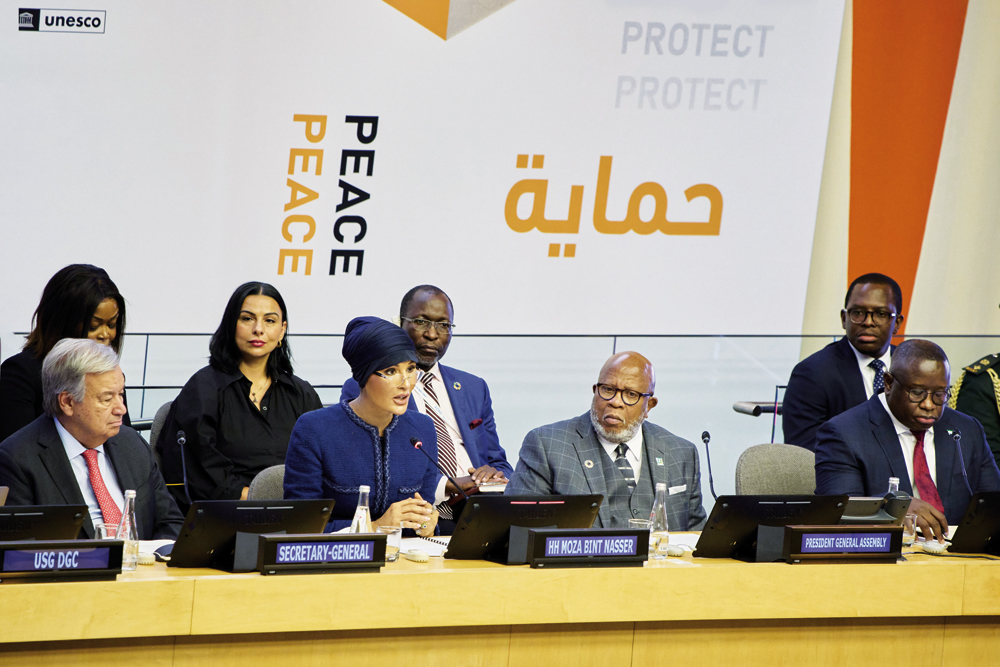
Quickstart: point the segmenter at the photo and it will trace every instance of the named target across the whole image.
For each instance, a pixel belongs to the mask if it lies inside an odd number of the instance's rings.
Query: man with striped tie
[[[612,356],[601,369],[589,413],[532,430],[522,444],[516,468],[505,494],[599,494],[605,497],[593,526],[607,528],[627,528],[629,519],[649,519],[658,483],[665,483],[668,489],[667,514],[669,529],[678,531],[701,530],[707,516],[701,498],[699,457],[694,445],[647,421],[648,412],[657,405],[654,368],[645,357],[635,352],[624,352]]]
[[[440,363],[448,348],[454,323],[453,303],[444,291],[432,285],[420,285],[408,291],[400,304],[400,324],[413,341],[416,348],[421,377],[411,395],[409,408],[430,416],[436,427],[439,462],[467,492],[481,483],[504,481],[512,471],[497,434],[488,386],[482,378]],[[436,503],[441,516],[438,524],[443,534],[452,534],[457,513],[446,501],[460,492],[442,476],[436,496]],[[341,400],[353,400],[361,392],[354,379],[348,379],[343,386]]]
[[[95,538],[95,523],[118,526],[126,490],[136,490],[136,515],[140,540],[176,539],[184,519],[167,490],[149,447],[133,429],[121,424],[126,410],[124,403],[124,379],[117,354],[111,347],[85,339],[61,339],[43,360],[42,377],[44,414],[0,443],[0,485],[10,486],[7,505],[88,505],[89,511],[81,528],[81,537]]]
[[[783,400],[782,424],[785,442],[813,450],[818,428],[829,419],[864,402],[884,390],[883,375],[890,365],[892,351],[891,340],[903,322],[903,300],[899,285],[890,277],[877,273],[868,273],[858,277],[849,285],[840,317],[846,335],[798,363],[792,371]]]
[[[886,493],[890,476],[900,478],[900,489],[913,497],[909,511],[918,515],[920,525],[925,535],[931,532],[942,542],[949,526],[959,524],[973,493],[980,491],[1000,491],[1000,474],[980,424],[973,418],[946,407],[949,393],[950,367],[944,351],[931,341],[913,339],[902,342],[893,353],[891,367],[884,375],[885,391],[832,419],[819,429],[815,448],[817,495],[877,496]]]

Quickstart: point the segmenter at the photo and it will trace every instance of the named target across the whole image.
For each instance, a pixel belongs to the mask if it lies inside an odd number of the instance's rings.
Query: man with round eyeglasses
[[[505,494],[600,494],[605,497],[593,527],[628,528],[628,519],[649,517],[655,497],[655,485],[662,482],[668,486],[667,511],[670,530],[700,530],[706,518],[701,496],[699,459],[695,445],[646,420],[649,412],[656,406],[654,368],[647,358],[636,352],[624,352],[612,356],[601,369],[589,412],[572,419],[536,428],[527,434],[520,450],[518,462]]]
[[[410,399],[409,410],[416,410],[431,417],[434,422],[438,438],[438,460],[468,493],[480,484],[504,482],[513,471],[498,438],[489,389],[486,382],[480,377],[440,363],[450,344],[454,325],[454,310],[451,300],[443,290],[433,285],[418,285],[407,292],[401,301],[399,323],[414,343],[417,354],[417,365],[421,373]],[[448,500],[460,493],[446,478],[441,477],[435,502],[441,515],[438,526],[443,534],[451,534],[460,507],[448,505]],[[353,400],[361,392],[356,382],[349,377],[342,389],[341,400]]]
[[[1000,491],[1000,473],[986,441],[982,426],[973,418],[948,408],[950,369],[947,357],[941,348],[930,341],[914,339],[901,343],[894,352],[890,369],[884,376],[886,391],[832,419],[819,429],[815,449],[816,493],[822,495],[880,496],[887,491],[889,477],[899,477],[901,490],[913,496],[909,511],[918,515],[922,531],[943,541],[949,525],[958,525],[974,491]]]
[[[884,374],[891,364],[892,352],[891,340],[904,320],[902,295],[898,284],[891,278],[879,273],[870,273],[857,277],[849,287],[840,317],[846,335],[798,363],[793,370],[783,399],[782,424],[785,443],[798,445],[813,450],[818,428],[826,421],[882,392],[884,388]]]

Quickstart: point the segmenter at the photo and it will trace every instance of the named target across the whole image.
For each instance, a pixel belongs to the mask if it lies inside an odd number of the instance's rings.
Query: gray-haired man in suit
[[[627,527],[629,518],[649,518],[653,504],[655,484],[662,482],[668,486],[667,510],[669,529],[681,531],[701,529],[707,519],[701,498],[699,457],[694,445],[645,420],[650,409],[656,406],[654,368],[646,358],[634,351],[613,355],[601,369],[590,411],[576,418],[540,427],[528,433],[521,447],[518,462],[505,494],[602,494],[605,498],[594,526],[608,528]]]
[[[112,348],[89,339],[63,339],[57,343],[45,358],[42,369],[43,403],[45,413],[0,443],[0,485],[9,486],[8,505],[88,505],[89,512],[81,528],[80,537],[94,538],[96,523],[118,525],[124,504],[126,490],[136,490],[136,518],[140,540],[176,539],[184,519],[167,490],[149,447],[136,432],[121,423],[126,410],[124,402],[124,379],[117,355]]]

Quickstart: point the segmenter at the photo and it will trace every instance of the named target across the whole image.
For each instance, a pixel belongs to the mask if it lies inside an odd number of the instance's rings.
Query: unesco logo
[[[19,31],[83,33],[100,34],[105,33],[106,11],[101,10],[48,9],[18,8],[18,23]]]

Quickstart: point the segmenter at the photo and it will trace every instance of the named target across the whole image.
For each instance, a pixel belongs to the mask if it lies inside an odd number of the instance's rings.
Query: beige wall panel
[[[513,626],[511,630],[509,667],[533,667],[537,665],[572,665],[576,667],[629,667],[632,659],[634,623],[614,623],[608,624],[544,625],[534,626]]]
[[[997,119],[1000,106],[1000,3],[994,0],[969,0],[963,37],[915,285],[907,332],[914,334],[1000,334],[1000,144],[1000,124]],[[996,352],[1000,346],[995,340],[978,342],[969,347],[946,346],[955,366],[968,365],[984,354]]]
[[[944,637],[944,620],[940,618],[925,619],[853,619],[821,621],[817,627],[811,627],[818,621],[735,621],[722,628],[696,622],[636,624],[632,667],[652,667],[668,664],[688,667],[725,665],[742,667],[788,665],[879,667],[910,661],[913,656],[920,656],[913,664],[941,665]]]
[[[853,36],[853,1],[847,0],[838,59],[817,215],[803,321],[803,334],[835,334],[842,331],[839,316],[848,279],[847,273],[850,196],[851,83]],[[801,358],[807,356],[829,343],[830,339],[802,339]]]
[[[157,637],[104,640],[71,641],[58,643],[44,642],[19,643],[0,645],[0,665],[7,667],[63,667],[70,664],[76,667],[113,667],[119,665],[134,667],[168,667],[173,664],[174,650],[174,638]]]
[[[380,667],[386,665],[467,665],[473,667],[507,667],[510,626],[492,626],[471,628],[427,628],[396,630],[293,633],[194,637],[177,637],[176,664],[188,667],[246,667],[250,665],[269,665],[323,667]]]

